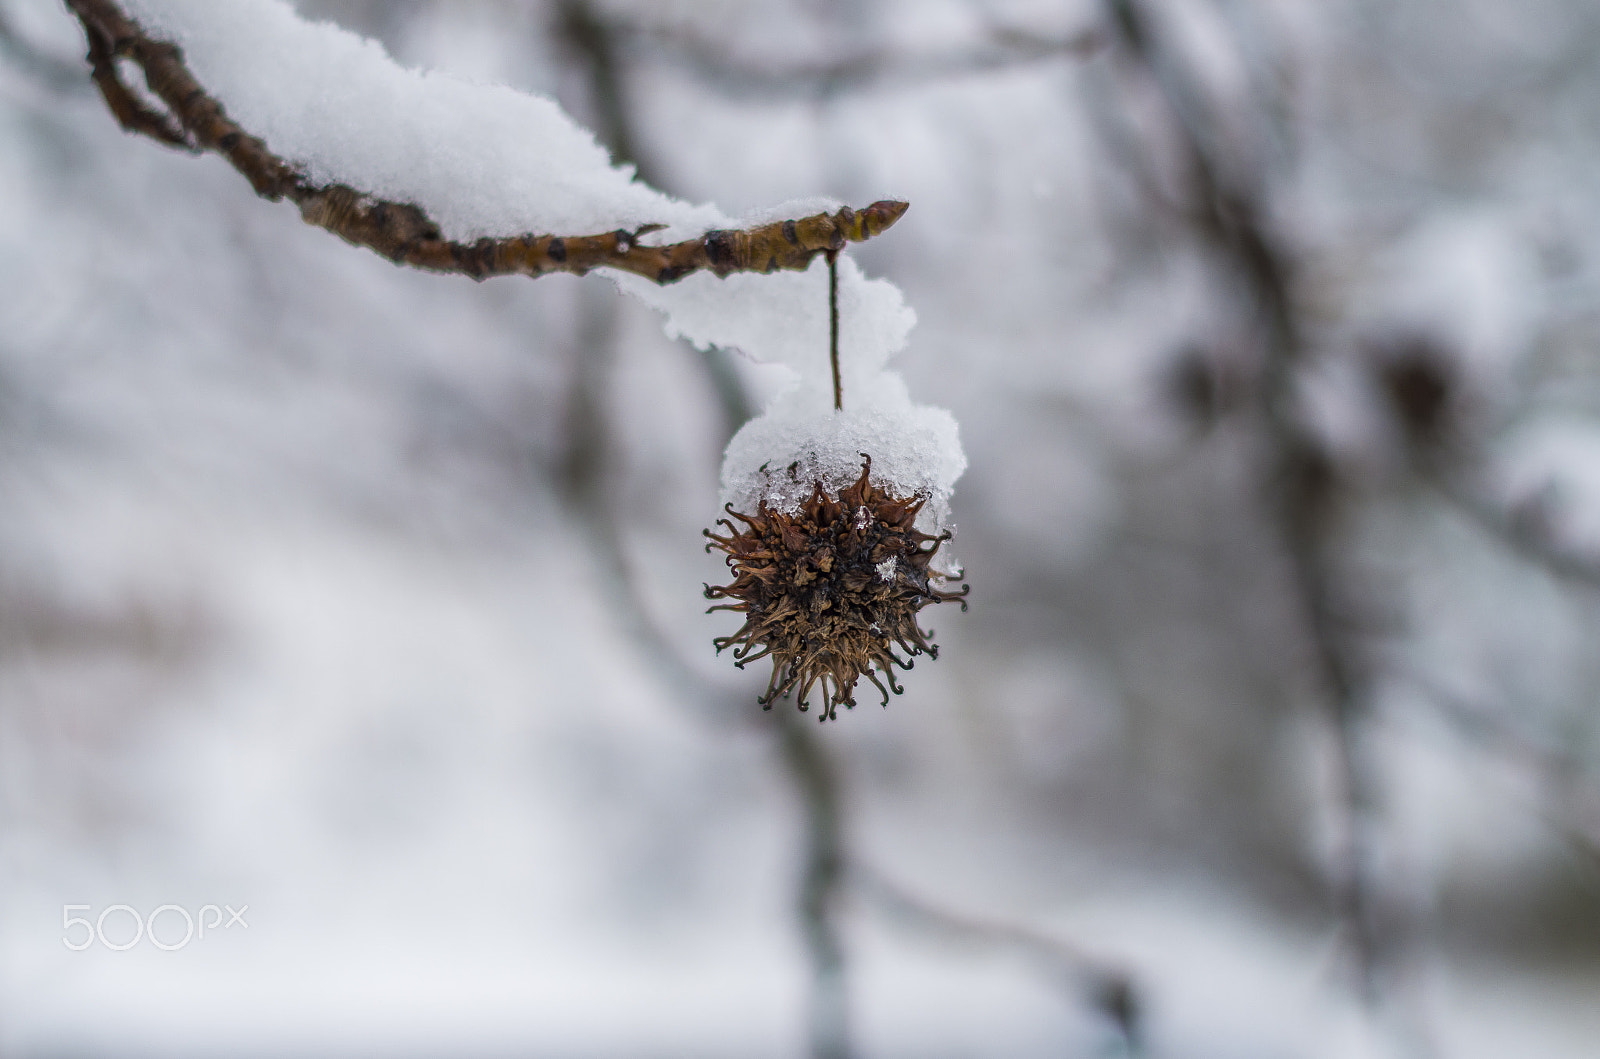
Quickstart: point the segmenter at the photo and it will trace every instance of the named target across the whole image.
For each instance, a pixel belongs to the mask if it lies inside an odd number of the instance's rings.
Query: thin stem
[[[842,390],[839,353],[839,316],[838,299],[837,250],[829,250],[825,252],[828,264],[829,276],[830,349],[834,402],[835,410],[842,410]]]

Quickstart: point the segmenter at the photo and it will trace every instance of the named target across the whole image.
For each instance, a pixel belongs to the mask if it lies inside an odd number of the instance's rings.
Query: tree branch
[[[318,185],[229,118],[223,106],[192,76],[177,45],[152,38],[111,0],[65,0],[85,29],[93,79],[119,123],[127,130],[194,152],[211,151],[222,155],[268,201],[290,200],[299,206],[303,219],[398,263],[430,271],[461,274],[477,279],[509,274],[538,276],[553,272],[582,274],[599,267],[619,269],[664,285],[705,269],[721,277],[732,273],[806,269],[816,255],[879,235],[904,215],[908,203],[883,200],[858,211],[850,208],[743,229],[713,230],[695,239],[662,246],[643,245],[640,238],[664,225],[579,236],[528,234],[463,243],[445,239],[437,223],[415,204],[383,200],[342,184]],[[129,59],[143,70],[150,91],[168,108],[166,114],[152,108],[121,80],[116,60]]]

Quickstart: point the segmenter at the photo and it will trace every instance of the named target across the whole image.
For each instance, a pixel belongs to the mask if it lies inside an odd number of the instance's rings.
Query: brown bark
[[[617,268],[665,285],[703,269],[722,277],[732,273],[806,269],[814,257],[875,236],[893,225],[908,208],[907,202],[879,201],[857,211],[850,208],[743,229],[712,230],[695,239],[661,246],[643,245],[640,238],[664,225],[578,236],[525,234],[463,243],[445,239],[437,224],[417,205],[380,199],[343,184],[317,185],[237,124],[192,75],[177,45],[152,38],[112,0],[65,0],[85,29],[93,79],[122,128],[192,152],[213,151],[227,159],[251,184],[258,195],[271,201],[287,199],[298,205],[304,220],[402,265],[480,279],[507,274],[585,273],[597,267]],[[143,70],[149,90],[168,108],[166,114],[152,108],[122,81],[116,60],[129,59]]]

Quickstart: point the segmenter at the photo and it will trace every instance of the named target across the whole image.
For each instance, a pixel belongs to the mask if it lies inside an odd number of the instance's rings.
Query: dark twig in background
[[[878,88],[905,87],[1007,70],[1021,65],[1091,55],[1105,44],[1105,36],[1097,27],[1064,37],[1050,37],[1015,28],[993,27],[977,45],[941,53],[913,54],[887,48],[866,47],[844,57],[808,63],[768,57],[747,58],[731,53],[726,47],[683,29],[656,30],[620,25],[615,28],[623,41],[642,53],[663,57],[697,75],[701,80],[730,95],[781,98],[799,97],[820,98]]]
[[[966,946],[1019,953],[1077,993],[1117,1031],[1130,1055],[1139,1053],[1142,1040],[1142,1018],[1139,997],[1129,972],[1064,940],[1031,927],[959,911],[914,892],[880,872],[857,862],[850,867],[855,890],[867,901],[882,908],[892,921]]]
[[[1423,697],[1464,737],[1531,776],[1536,781],[1552,826],[1595,858],[1600,858],[1600,777],[1589,776],[1579,755],[1538,740],[1507,720],[1505,710],[1474,701],[1447,687],[1438,680],[1408,669],[1399,676],[1422,693]]]
[[[1434,482],[1449,502],[1475,524],[1513,553],[1559,580],[1591,590],[1600,589],[1600,556],[1585,553],[1561,541],[1552,527],[1546,501],[1538,498],[1509,510],[1482,495],[1481,490],[1439,476]]]
[[[1376,916],[1370,829],[1375,808],[1374,780],[1362,746],[1371,676],[1360,657],[1350,619],[1355,610],[1336,565],[1338,498],[1337,470],[1295,406],[1295,386],[1306,343],[1294,295],[1296,267],[1293,253],[1268,220],[1267,191],[1236,152],[1221,154],[1222,133],[1180,57],[1165,45],[1142,0],[1108,0],[1108,12],[1117,32],[1117,56],[1148,80],[1165,103],[1180,156],[1182,198],[1177,204],[1180,219],[1242,292],[1247,313],[1246,332],[1255,335],[1259,360],[1252,417],[1260,440],[1259,487],[1288,562],[1290,582],[1314,657],[1317,687],[1333,728],[1344,835],[1332,894],[1337,913],[1348,931],[1361,993],[1372,1005],[1379,1001],[1385,964],[1391,957]]]
[[[1563,538],[1556,521],[1556,498],[1551,488],[1511,502],[1492,487],[1482,425],[1467,414],[1470,408],[1456,350],[1438,335],[1403,331],[1366,342],[1369,363],[1402,440],[1408,478],[1463,517],[1507,553],[1566,588],[1591,596],[1600,585],[1600,556]],[[1491,707],[1482,695],[1467,695],[1397,657],[1384,666],[1398,680],[1413,687],[1464,738],[1500,760],[1509,763],[1536,781],[1551,825],[1592,854],[1600,857],[1600,792],[1587,775],[1581,755],[1524,731],[1504,707]]]

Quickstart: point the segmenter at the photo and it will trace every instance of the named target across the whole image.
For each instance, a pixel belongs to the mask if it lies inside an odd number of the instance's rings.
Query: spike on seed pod
[[[918,612],[930,603],[959,602],[965,611],[968,585],[957,592],[941,588],[947,579],[928,566],[950,533],[924,534],[913,526],[926,498],[899,498],[870,483],[871,458],[867,455],[859,478],[831,499],[817,482],[810,497],[792,514],[770,509],[763,501],[752,516],[725,507],[731,519],[718,520],[727,536],[705,531],[710,547],[722,551],[733,574],[732,584],[706,587],[706,598],[731,601],[709,609],[741,612],[746,620],[736,633],[713,640],[718,651],[731,647],[738,668],[770,656],[773,673],[760,703],[768,710],[777,697],[795,692],[802,712],[814,687],[822,694],[821,720],[836,719],[838,705],[854,708],[854,687],[863,676],[879,690],[887,707],[890,694],[904,691],[891,674],[894,667],[909,670],[918,654],[937,658],[937,648],[917,623]]]

